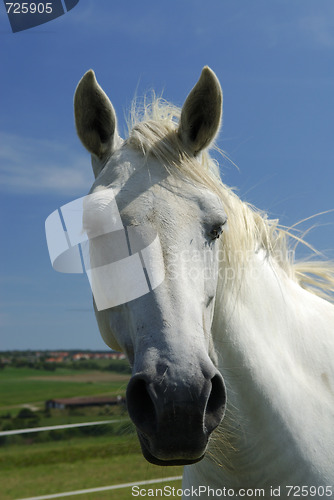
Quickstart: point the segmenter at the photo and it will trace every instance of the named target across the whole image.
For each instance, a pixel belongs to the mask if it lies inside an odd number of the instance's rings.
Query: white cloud
[[[274,8],[271,2],[262,3],[261,13],[256,17],[254,15],[254,5],[259,7],[262,2],[256,1],[247,10],[242,11],[242,15],[238,21],[244,30],[244,34],[249,33],[259,43],[265,43],[271,48],[279,48],[288,47],[292,50],[299,49],[334,49],[334,4],[333,0],[322,0],[320,3],[313,0],[300,0],[295,2],[283,1]],[[264,37],[264,40],[261,39],[261,33]]]
[[[331,12],[319,14],[306,16],[301,19],[299,25],[300,29],[304,34],[308,36],[311,41],[316,45],[325,48],[334,48],[334,9],[332,5]]]
[[[153,35],[161,36],[161,29],[164,25],[157,26],[157,19],[159,19],[159,13],[161,9],[152,6],[148,9],[135,10],[128,8],[124,8],[123,4],[114,5],[110,2],[102,2],[97,6],[95,0],[85,1],[87,2],[81,2],[77,9],[62,18],[61,22],[70,25],[73,30],[80,30],[87,29],[91,33],[96,31],[100,34],[102,33],[125,36],[132,37],[136,37],[141,36],[147,38],[148,30],[149,25],[149,29],[150,39]]]
[[[69,145],[65,145],[56,141],[44,140],[0,132],[0,142],[2,146],[0,152],[0,189],[7,192],[26,193],[86,193],[92,185],[93,177],[88,153],[79,153]]]

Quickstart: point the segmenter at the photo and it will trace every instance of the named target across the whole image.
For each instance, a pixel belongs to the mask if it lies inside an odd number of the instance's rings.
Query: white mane
[[[160,98],[154,96],[150,103],[144,102],[141,107],[133,104],[128,122],[129,128],[129,136],[126,143],[139,150],[146,156],[154,156],[162,162],[167,170],[175,175],[181,174],[193,182],[198,183],[217,193],[221,199],[229,221],[229,229],[226,233],[221,248],[223,255],[222,259],[228,267],[233,269],[243,267],[249,253],[262,248],[271,255],[292,279],[305,289],[334,303],[334,263],[326,260],[310,260],[296,261],[294,257],[294,249],[299,242],[305,245],[316,255],[320,254],[306,243],[295,228],[286,228],[280,225],[278,220],[268,218],[267,214],[257,209],[248,203],[241,201],[231,188],[225,185],[221,180],[217,163],[212,159],[206,150],[197,160],[187,155],[177,133],[177,128],[181,110]],[[232,283],[230,279],[224,286]],[[212,146],[217,150],[224,155],[217,147]]]

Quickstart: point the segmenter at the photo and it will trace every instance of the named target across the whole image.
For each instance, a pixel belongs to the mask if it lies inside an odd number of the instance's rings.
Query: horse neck
[[[304,290],[288,276],[276,262],[263,252],[257,252],[245,268],[242,277],[234,286],[221,286],[213,324],[213,338],[219,357],[219,367],[227,385],[228,403],[227,417],[221,428],[222,433],[229,434],[235,451],[224,445],[224,436],[221,442],[227,462],[231,462],[231,470],[249,470],[251,464],[255,475],[267,469],[268,478],[272,478],[273,467],[283,477],[295,470],[294,461],[299,460],[299,464],[313,460],[321,471],[330,465],[329,455],[334,445],[331,421],[334,417],[334,372],[332,360],[334,355],[334,338],[332,334],[334,323],[334,306]],[[316,456],[320,441],[324,444],[323,457]],[[306,471],[306,466],[298,469]]]

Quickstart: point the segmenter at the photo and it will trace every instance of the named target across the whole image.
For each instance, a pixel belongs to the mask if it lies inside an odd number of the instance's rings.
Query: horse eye
[[[223,225],[217,225],[213,226],[210,232],[210,237],[214,240],[219,238],[223,232]]]

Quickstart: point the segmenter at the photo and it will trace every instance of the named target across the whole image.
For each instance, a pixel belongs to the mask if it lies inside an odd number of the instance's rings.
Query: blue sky
[[[228,185],[236,186],[241,197],[289,225],[319,212],[334,209],[334,0],[251,0],[228,1],[224,0],[182,0],[130,2],[115,2],[108,0],[80,0],[77,6],[65,15],[39,27],[12,34],[3,3],[0,7],[0,111],[0,190],[1,216],[0,318],[1,324],[0,349],[44,349],[66,348],[101,349],[106,347],[99,335],[92,309],[90,288],[86,276],[56,273],[51,267],[45,241],[44,224],[46,217],[61,205],[87,193],[93,180],[89,157],[76,137],[73,119],[73,94],[78,81],[87,69],[93,68],[99,81],[111,99],[117,112],[121,131],[126,130],[124,117],[136,92],[140,96],[152,88],[180,106],[198,78],[204,65],[209,65],[220,79],[224,93],[224,121],[218,144],[238,167],[223,160],[221,166],[224,180]],[[334,211],[318,219],[319,226],[310,233],[307,240],[330,257],[334,256]]]

